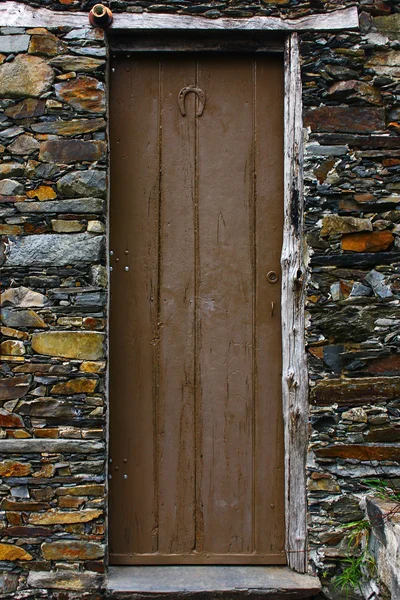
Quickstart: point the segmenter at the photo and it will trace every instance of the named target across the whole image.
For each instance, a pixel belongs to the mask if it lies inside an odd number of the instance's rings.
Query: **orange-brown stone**
[[[88,510],[74,511],[51,511],[44,513],[33,514],[29,515],[28,522],[32,524],[42,525],[53,524],[63,524],[84,523],[89,522],[99,517],[103,514],[103,510],[89,509]]]
[[[8,428],[23,427],[24,423],[21,417],[12,413],[10,413],[3,409],[0,409],[0,427]]]
[[[51,186],[41,185],[36,189],[27,191],[27,196],[30,198],[36,198],[40,201],[51,200],[56,198],[57,194]]]
[[[17,461],[11,460],[7,460],[0,462],[0,477],[24,477],[29,475],[32,471],[32,467],[30,463],[22,463]]]
[[[45,112],[45,100],[39,99],[27,98],[16,104],[5,109],[6,115],[13,119],[23,119],[37,117],[42,116]]]
[[[43,557],[47,560],[65,560],[69,561],[82,560],[101,558],[104,554],[104,546],[95,542],[72,540],[65,541],[58,541],[42,544],[42,549]]]
[[[32,560],[32,555],[25,551],[22,547],[8,544],[4,544],[0,543],[0,561]]]
[[[80,378],[76,378],[65,382],[61,382],[55,385],[51,389],[51,393],[56,394],[65,395],[83,393],[91,393],[95,391],[97,383],[97,379]]]
[[[56,92],[59,99],[64,101],[77,111],[86,111],[92,113],[105,113],[105,98],[104,85],[96,79],[88,76],[80,76],[75,79],[60,83],[55,85]]]
[[[394,240],[394,237],[392,233],[388,231],[372,231],[374,232],[347,234],[342,237],[341,247],[344,251],[361,252],[378,252],[387,250],[392,244]]]
[[[364,461],[370,461],[374,460],[383,461],[396,461],[400,460],[400,445],[393,446],[383,445],[380,446],[376,445],[340,444],[339,444],[317,449],[314,451],[317,457],[353,459]]]

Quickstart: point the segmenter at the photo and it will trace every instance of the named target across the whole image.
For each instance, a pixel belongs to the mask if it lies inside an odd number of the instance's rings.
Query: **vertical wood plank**
[[[284,551],[284,463],[281,373],[282,369],[281,316],[280,304],[281,290],[280,258],[282,246],[284,166],[283,127],[283,60],[279,57],[258,57],[255,61],[255,193],[256,200],[255,221],[255,242],[256,286],[255,309],[256,347],[255,361],[256,381],[254,405],[255,433],[254,447],[255,465],[254,499],[255,547],[259,552],[277,554]],[[269,271],[276,272],[280,280],[276,283],[270,283],[266,276]]]
[[[112,400],[110,412],[111,443],[110,454],[113,461],[110,465],[110,543],[111,553],[150,552],[157,549],[157,524],[155,511],[151,509],[155,499],[153,428],[153,401],[157,392],[157,350],[158,328],[157,324],[158,254],[159,150],[158,138],[159,102],[158,61],[141,59],[120,58],[112,62],[110,89],[111,101],[110,125],[111,143],[111,236],[110,247],[113,252],[110,263],[113,268],[111,276],[110,341],[110,393]]]
[[[194,218],[195,193],[195,95],[189,94],[186,99],[186,116],[181,115],[178,104],[178,94],[185,85],[194,84],[196,72],[194,59],[182,57],[179,62],[171,58],[162,58],[162,84],[161,199],[160,238],[161,242],[160,291],[160,354],[159,423],[159,552],[165,554],[191,553],[195,543],[195,462],[194,421]]]
[[[198,271],[197,275],[198,363],[197,385],[198,455],[198,549],[216,553],[250,552],[253,545],[252,519],[253,475],[252,437],[253,425],[253,330],[253,261],[251,240],[253,192],[252,174],[253,94],[251,61],[240,58],[230,61],[218,58],[200,60],[198,85],[207,92],[206,106],[203,116],[198,119],[199,156],[198,161]]]
[[[305,328],[304,315],[306,268],[304,263],[303,220],[303,140],[301,79],[298,35],[294,33],[287,38],[285,49],[285,194],[284,233],[281,263],[282,267],[282,323],[283,357],[282,391],[285,427],[285,470],[286,488],[285,497],[286,529],[286,548],[289,566],[299,572],[306,572],[308,560],[307,551],[306,504],[306,469],[308,402],[308,376],[305,349]]]

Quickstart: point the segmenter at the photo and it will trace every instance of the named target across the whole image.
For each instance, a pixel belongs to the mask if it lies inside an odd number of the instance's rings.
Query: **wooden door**
[[[247,55],[137,55],[113,58],[111,77],[111,204],[110,438],[110,563],[118,564],[284,564],[284,479],[281,392],[280,264],[283,216],[283,65],[280,57]]]

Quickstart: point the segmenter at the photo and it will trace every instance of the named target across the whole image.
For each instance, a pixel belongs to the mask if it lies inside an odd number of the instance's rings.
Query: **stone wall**
[[[105,258],[105,228],[107,163],[104,35],[98,31],[59,30],[2,28],[0,32],[0,230],[2,237],[2,254],[0,421],[1,532],[0,555],[1,574],[0,587],[7,598],[18,588],[28,587],[79,590],[101,586],[105,552],[105,344],[107,289]]]
[[[5,597],[74,597],[83,597],[80,590],[100,590],[105,568],[105,366],[106,296],[105,221],[107,153],[104,74],[106,60],[103,33],[92,29],[70,30],[66,14],[66,27],[58,30],[0,28],[0,232],[2,236],[2,357],[0,388],[0,478],[2,542],[0,546],[0,586]],[[343,524],[364,518],[359,503],[366,491],[365,477],[384,477],[398,483],[400,475],[400,316],[400,8],[396,0],[359,0],[361,32],[301,35],[304,92],[306,227],[310,267],[307,307],[308,349],[311,387],[310,400],[309,509],[310,565],[322,577],[327,595],[337,599],[341,595],[329,582],[348,553]],[[292,17],[338,8],[355,2],[278,0],[198,2],[190,1],[153,3],[143,0],[124,2],[110,1],[113,10],[191,13],[210,17],[285,14]],[[44,0],[28,4],[62,10],[89,10],[89,3],[71,0]],[[91,598],[100,598],[101,592],[87,592]]]

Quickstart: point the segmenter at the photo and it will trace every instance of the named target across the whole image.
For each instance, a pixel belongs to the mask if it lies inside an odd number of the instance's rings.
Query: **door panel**
[[[284,564],[283,440],[280,379],[281,371],[280,285],[267,282],[267,271],[279,272],[283,215],[283,65],[278,57],[167,56],[147,58],[136,54],[131,58],[113,58],[111,80],[111,245],[110,386],[110,530],[111,562],[118,564],[269,564]],[[177,94],[188,85],[205,91],[204,113],[199,117],[199,97],[191,91],[185,98],[186,115],[181,114]]]

